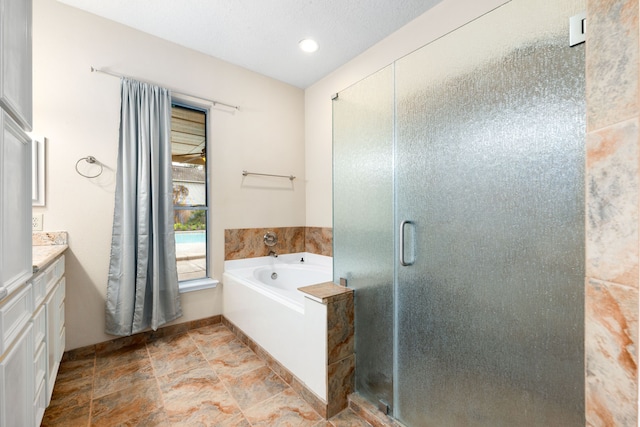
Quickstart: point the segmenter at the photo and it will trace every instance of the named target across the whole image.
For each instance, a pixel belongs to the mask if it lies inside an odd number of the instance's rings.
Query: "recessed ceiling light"
[[[311,53],[317,51],[319,47],[317,42],[314,40],[309,38],[305,38],[298,42],[300,47],[303,51]]]

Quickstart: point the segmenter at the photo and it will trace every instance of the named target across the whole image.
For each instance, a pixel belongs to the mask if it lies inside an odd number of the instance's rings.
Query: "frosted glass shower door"
[[[348,285],[356,291],[355,315],[356,389],[371,401],[377,402],[381,400],[390,404],[393,398],[393,307],[394,295],[393,164],[393,74],[392,65],[340,93],[333,103],[333,223],[334,282],[339,283],[341,278],[347,279]]]
[[[584,426],[583,300],[584,252],[583,150],[585,121],[584,45],[569,48],[569,17],[584,10],[585,2],[569,0],[515,0],[396,62],[396,232],[402,220],[409,220],[403,231],[406,266],[397,266],[396,311],[395,395],[394,416],[409,426]]]

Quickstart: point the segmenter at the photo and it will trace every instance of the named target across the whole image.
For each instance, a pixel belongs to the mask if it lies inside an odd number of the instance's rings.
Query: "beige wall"
[[[214,276],[221,278],[224,249],[224,228],[305,226],[304,149],[304,92],[299,89],[61,4],[53,0],[34,0],[34,132],[48,137],[46,206],[33,211],[44,213],[44,230],[68,230],[71,246],[67,254],[67,289],[66,312],[68,350],[113,338],[104,334],[104,307],[110,248],[119,121],[119,79],[89,71],[91,66],[104,68],[189,93],[241,106],[240,113],[221,108],[212,113],[212,150],[208,157],[212,165],[214,239],[211,249],[214,254]],[[221,313],[220,288],[183,294],[183,322]],[[77,160],[90,154],[105,164],[105,172],[97,179],[83,178],[74,171]],[[241,177],[244,170],[299,176],[292,186],[288,180],[264,181]]]

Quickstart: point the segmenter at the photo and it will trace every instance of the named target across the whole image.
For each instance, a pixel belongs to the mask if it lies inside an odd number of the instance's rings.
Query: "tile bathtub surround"
[[[640,143],[639,62],[640,42],[638,21],[640,16],[638,0],[587,0],[587,12],[586,75],[587,91],[586,208],[585,353],[585,408],[587,426],[638,425],[638,339],[639,221]]]
[[[328,282],[299,288],[301,292],[308,294],[311,298],[325,305],[327,310],[327,339],[326,343],[327,353],[327,416],[331,417],[346,408],[348,404],[347,397],[355,390],[355,360],[354,329],[354,304],[353,289],[348,288]]]
[[[147,341],[123,347],[119,345],[85,348],[62,362],[54,390],[52,401],[45,414],[42,426],[107,426],[122,425],[169,426],[174,425],[247,426],[267,426],[290,425],[321,427],[371,426],[348,408],[328,421],[323,419],[294,389],[221,323],[214,323],[184,332],[176,329],[174,335],[160,334],[147,336]]]
[[[58,245],[68,245],[68,233],[65,231],[54,231],[52,232],[32,232],[32,246]]]
[[[231,260],[267,256],[271,250],[279,254],[305,252],[328,256],[332,256],[332,229],[316,227],[281,227],[277,228],[225,229],[225,260]],[[268,232],[274,232],[278,238],[278,242],[274,247],[269,247],[264,244],[263,237]]]
[[[333,256],[333,243],[332,228],[326,227],[305,227],[305,252],[307,252],[327,256]]]
[[[225,260],[240,259],[267,256],[272,249],[277,253],[289,253],[304,252],[304,227],[284,227],[280,228],[261,228],[239,229],[225,229]],[[278,243],[272,247],[266,246],[263,240],[264,235],[269,232],[274,232],[278,239]]]

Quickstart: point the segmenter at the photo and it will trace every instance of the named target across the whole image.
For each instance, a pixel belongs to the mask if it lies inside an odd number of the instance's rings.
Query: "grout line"
[[[97,353],[95,352],[94,351],[93,358],[92,381],[90,394],[89,405],[89,413],[87,423],[87,427],[91,427],[91,422],[93,414],[93,401],[94,395],[95,381],[97,366]]]
[[[160,385],[160,381],[159,381],[157,373],[151,357],[151,353],[148,347],[148,342],[144,343],[147,355],[156,384],[160,397],[161,408],[163,412],[168,423],[170,423],[168,414],[166,410],[166,403],[164,398],[164,394]]]
[[[253,426],[253,425],[248,419],[244,411],[235,397],[231,392],[227,385],[226,381],[219,377],[217,372],[216,371],[212,366],[211,368],[214,372],[215,373],[226,392],[229,396],[235,403],[239,411],[239,412],[247,423],[251,426]],[[221,325],[228,331],[229,330],[225,325]],[[209,360],[207,359],[209,366],[211,366]]]
[[[239,411],[239,413],[250,426],[252,425],[247,418],[244,412],[239,403],[231,392],[227,385],[227,381],[221,378],[216,370],[211,364],[211,360],[207,358],[198,342],[192,337],[191,332],[201,328],[195,328],[188,331],[190,337],[194,343],[196,347],[203,357],[207,363],[207,365],[215,375],[229,397],[232,399]],[[218,323],[214,325],[220,325],[229,332],[233,334],[235,338],[233,339],[238,339],[226,326],[221,323]],[[235,353],[232,351],[230,351],[219,356],[219,357],[223,357]],[[246,347],[242,342],[243,347]],[[252,370],[248,372],[254,372]],[[209,326],[214,326],[212,325],[206,325]]]

